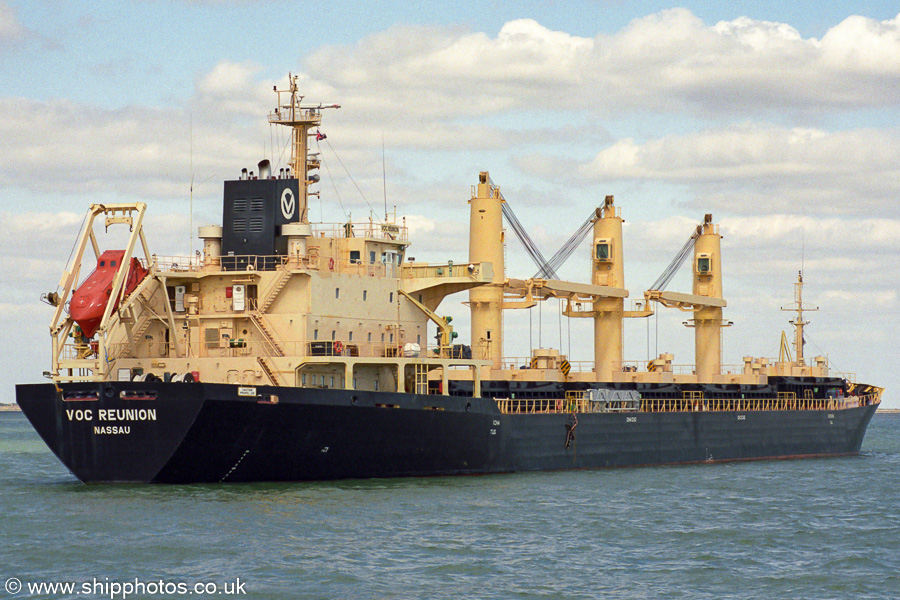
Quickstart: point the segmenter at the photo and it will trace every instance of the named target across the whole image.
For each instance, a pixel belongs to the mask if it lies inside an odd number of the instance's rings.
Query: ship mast
[[[308,223],[307,210],[309,193],[308,188],[310,184],[318,181],[318,174],[310,178],[308,171],[312,168],[318,168],[318,159],[310,159],[308,150],[308,136],[320,134],[310,134],[310,129],[321,125],[321,108],[341,108],[337,104],[325,106],[320,105],[301,105],[304,96],[298,94],[297,76],[289,75],[289,89],[279,90],[276,85],[273,89],[278,97],[276,110],[268,115],[270,123],[292,127],[292,150],[290,164],[292,176],[300,180],[301,196],[299,200],[300,223]],[[282,100],[284,94],[288,96],[286,101]]]
[[[819,307],[804,307],[802,297],[802,290],[803,286],[802,271],[798,271],[798,282],[794,284],[795,290],[795,298],[794,305],[780,308],[783,311],[794,311],[798,314],[794,320],[789,321],[795,328],[795,339],[794,343],[795,349],[796,363],[801,366],[805,366],[804,357],[804,326],[811,322],[804,320],[803,310],[816,311]]]

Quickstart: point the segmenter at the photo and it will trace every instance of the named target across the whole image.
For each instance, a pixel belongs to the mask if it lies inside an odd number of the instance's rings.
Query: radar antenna
[[[318,180],[318,175],[311,179],[308,175],[308,169],[318,168],[318,158],[309,158],[308,151],[309,147],[308,140],[309,135],[322,135],[318,133],[311,134],[309,130],[321,124],[321,110],[327,108],[341,108],[338,104],[326,105],[305,105],[301,104],[304,97],[298,93],[298,76],[289,74],[289,84],[288,89],[279,90],[276,85],[273,89],[278,97],[277,106],[268,119],[270,123],[292,127],[292,150],[290,164],[292,176],[300,180],[301,198],[299,199],[301,222],[308,222],[307,207],[309,194],[308,186]],[[283,95],[287,95],[287,99],[283,100]]]

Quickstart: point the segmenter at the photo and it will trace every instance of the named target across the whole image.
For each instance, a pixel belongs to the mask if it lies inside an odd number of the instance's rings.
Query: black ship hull
[[[149,482],[176,483],[322,480],[327,479],[475,474],[842,455],[857,454],[876,405],[836,410],[809,410],[502,414],[492,399],[328,389],[257,387],[204,383],[110,382],[98,383],[17,385],[17,402],[38,433],[67,468],[82,482]]]

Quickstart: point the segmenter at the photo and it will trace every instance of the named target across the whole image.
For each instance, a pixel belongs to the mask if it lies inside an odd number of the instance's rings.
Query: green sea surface
[[[859,457],[480,476],[278,484],[156,485],[82,485],[46,449],[21,413],[0,413],[0,598],[136,598],[371,599],[785,599],[890,599],[900,595],[900,415],[875,415]]]

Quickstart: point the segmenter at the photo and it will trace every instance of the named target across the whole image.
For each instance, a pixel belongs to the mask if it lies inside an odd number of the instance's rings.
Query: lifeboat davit
[[[73,294],[70,306],[70,315],[82,330],[82,334],[88,339],[92,337],[98,328],[111,296],[113,280],[124,258],[125,250],[107,250],[100,255],[95,269]],[[132,292],[147,275],[149,271],[133,256],[124,284],[126,296]],[[117,296],[113,310],[118,307],[119,300]]]

